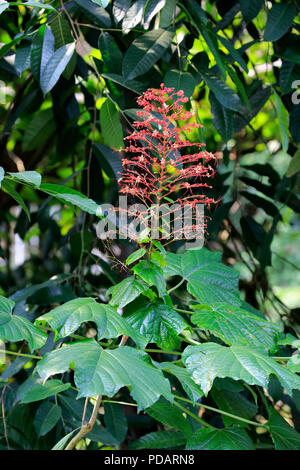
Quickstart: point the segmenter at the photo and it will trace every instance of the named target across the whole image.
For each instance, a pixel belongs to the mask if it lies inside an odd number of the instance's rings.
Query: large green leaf
[[[55,85],[71,59],[73,55],[75,48],[75,43],[72,43],[65,45],[56,50],[47,63],[42,73],[40,80],[40,85],[44,95],[50,91]]]
[[[28,125],[26,128],[23,139],[22,146],[22,151],[29,151],[43,146],[52,135],[54,134],[56,127],[52,110],[48,109],[38,113]]]
[[[221,103],[215,96],[211,91],[209,97],[211,105],[211,109],[213,116],[213,122],[216,128],[221,135],[224,141],[226,142],[232,138],[233,132],[233,115],[232,111],[221,104]]]
[[[9,6],[9,3],[4,0],[0,0],[0,14],[4,12]]]
[[[107,295],[111,295],[110,305],[115,306],[119,306],[121,309],[131,302],[141,294],[146,291],[149,287],[144,281],[135,279],[134,276],[132,276],[125,279],[116,285],[112,287],[107,290]]]
[[[246,397],[239,393],[232,391],[214,387],[211,392],[212,396],[218,407],[222,410],[237,416],[250,420],[257,413],[258,407],[253,403],[249,401]],[[237,423],[236,419],[230,417],[225,415],[222,415],[223,422],[226,427]],[[240,422],[239,425],[242,426],[248,426],[247,423]]]
[[[15,62],[14,66],[20,77],[22,74],[22,72],[30,67],[31,43],[25,43],[16,49]]]
[[[235,380],[242,380],[251,385],[258,385],[263,387],[267,387],[270,375],[274,374],[290,395],[293,389],[300,390],[300,377],[286,369],[285,367],[279,364],[272,358],[264,354],[258,349],[249,347],[242,345],[234,345],[230,347],[226,347],[213,343],[207,343],[199,346],[190,346],[186,348],[183,354],[183,360],[192,377],[201,387],[203,391],[207,394],[211,388],[216,377],[222,378],[229,377]]]
[[[182,433],[175,431],[157,431],[145,435],[134,441],[128,445],[127,450],[154,449],[168,449],[173,450],[176,448],[184,446],[186,439]]]
[[[54,37],[51,30],[48,26],[44,24],[39,29],[35,35],[32,43],[31,50],[31,55],[30,60],[32,73],[35,79],[39,82],[43,72],[48,62],[54,53]]]
[[[164,82],[167,87],[171,87],[175,88],[175,91],[183,90],[186,97],[190,97],[194,93],[195,85],[195,80],[191,73],[176,70],[172,70],[167,72],[164,78]]]
[[[127,433],[128,427],[126,416],[122,408],[122,406],[116,403],[109,403],[105,402],[104,405],[104,422],[106,427],[111,434],[116,438],[119,443],[123,442],[125,438]]]
[[[114,151],[110,148],[101,144],[93,144],[93,153],[98,160],[99,164],[110,178],[118,180],[121,176],[123,171],[121,158],[119,153]]]
[[[149,408],[161,395],[172,402],[172,396],[168,380],[164,378],[162,372],[153,366],[147,354],[127,346],[120,347],[114,350],[104,350],[95,340],[85,340],[59,349],[46,354],[37,366],[37,373],[45,380],[52,375],[65,372],[71,364],[75,364],[75,383],[78,389],[78,398],[85,396],[103,395],[112,396],[116,394],[120,388],[125,386],[130,387],[130,393],[138,405],[138,409]]]
[[[26,340],[32,350],[41,348],[46,343],[47,335],[36,327],[27,319],[21,316],[13,315],[12,312],[15,302],[4,297],[0,295],[0,339],[15,342],[23,340]]]
[[[37,384],[28,390],[26,392],[24,396],[21,401],[23,403],[29,403],[38,401],[43,400],[51,396],[56,395],[68,389],[72,385],[69,383],[64,383],[56,379],[52,379],[54,380],[50,380],[44,384]]]
[[[252,1],[246,0],[240,0],[240,5],[243,16],[246,22],[248,23],[254,19],[258,14],[264,3],[264,0],[250,0]]]
[[[160,296],[163,296],[166,292],[166,285],[161,268],[152,262],[146,261],[147,260],[142,260],[133,267],[132,270],[133,272],[150,286],[154,285],[157,289]]]
[[[191,436],[192,430],[191,425],[179,410],[175,406],[163,401],[159,401],[146,410],[146,413],[158,421],[170,427],[182,432],[187,438]]]
[[[122,60],[123,56],[117,44],[112,35],[107,32],[103,32],[99,37],[98,43],[99,47],[102,57],[102,59],[108,71],[113,73],[120,74],[122,73]]]
[[[46,435],[57,423],[61,417],[61,410],[59,406],[48,401],[44,401],[40,406],[37,411],[35,415],[34,422],[35,429],[38,436],[39,437]]]
[[[65,45],[69,44],[73,42],[73,36],[72,36],[70,23],[65,14],[59,14],[51,21],[50,25],[54,35],[55,39],[55,50],[56,50]],[[73,73],[76,66],[76,54],[75,50],[72,56],[64,71],[63,70],[63,75],[66,79],[70,79]]]
[[[172,307],[160,302],[146,303],[140,309],[133,308],[133,310],[126,318],[129,323],[143,335],[147,337],[149,341],[155,343],[159,346],[166,349],[172,349],[179,346],[178,335],[184,330],[189,328],[188,324]]]
[[[8,172],[9,175],[20,182],[27,183],[31,184],[37,187],[40,187],[41,181],[42,180],[41,176],[38,172],[34,171],[21,171],[19,172]]]
[[[13,198],[22,208],[26,214],[29,220],[31,219],[29,210],[28,209],[23,199],[20,195],[16,190],[13,183],[5,178],[4,178],[1,183],[1,189],[3,190]]]
[[[62,338],[71,334],[77,330],[83,322],[87,322],[91,321],[96,324],[98,332],[98,339],[107,338],[115,338],[121,335],[125,335],[129,336],[136,342],[139,347],[144,348],[147,342],[146,338],[141,335],[133,329],[123,317],[114,309],[109,305],[97,303],[95,299],[91,298],[78,298],[65,303],[38,318],[39,320],[47,321],[54,330],[58,332],[58,337]]]
[[[100,112],[100,120],[101,130],[104,140],[105,144],[116,149],[120,149],[123,145],[123,134],[122,127],[120,121],[120,114],[115,107],[111,100],[107,99],[102,106]]]
[[[246,431],[234,425],[232,428],[218,429],[198,429],[188,441],[187,444],[186,449],[191,450],[214,450],[212,451],[221,450],[256,450]]]
[[[268,350],[272,349],[276,346],[276,341],[280,335],[282,329],[277,325],[269,321],[262,319],[256,315],[250,313],[241,307],[237,307],[226,304],[215,304],[211,306],[204,305],[195,307],[198,310],[191,316],[191,321],[202,329],[211,331],[214,334],[219,337],[227,344],[236,344],[236,343],[255,346]]]
[[[295,5],[290,3],[279,2],[281,3],[274,3],[271,9],[268,13],[267,21],[264,36],[264,41],[275,41],[282,37],[288,30],[292,26],[293,20],[297,12],[297,9]]]
[[[101,27],[111,28],[111,22],[109,14],[106,10],[99,5],[97,5],[93,2],[89,0],[75,0],[75,3],[93,23],[95,23]]]
[[[300,450],[300,434],[286,422],[286,420],[273,408],[269,408],[269,418],[268,425],[272,439],[274,443],[276,450]]]
[[[187,251],[182,254],[167,253],[166,258],[167,265],[164,268],[166,276],[179,275],[188,281],[187,287],[189,292],[199,300],[203,304],[208,305],[217,302],[227,302],[233,305],[240,305],[238,286],[239,273],[221,263],[221,253],[217,252],[210,252],[205,248],[198,250],[193,250]]]
[[[129,30],[133,28],[142,21],[145,8],[146,4],[148,3],[147,0],[135,0],[137,1],[133,2],[131,7],[129,3],[128,7],[125,1],[125,16],[122,23],[122,28],[125,33]],[[123,15],[123,13],[119,13],[119,16]]]
[[[82,210],[87,212],[91,214],[98,214],[98,209],[99,207],[97,203],[91,199],[87,197],[78,191],[72,189],[67,187],[49,183],[41,184],[40,189],[46,193],[69,205],[78,207]]]
[[[209,89],[214,93],[219,102],[227,108],[233,111],[237,111],[241,105],[241,102],[238,95],[223,81],[212,71],[209,69],[200,68],[195,76],[196,80],[200,81],[204,80]]]
[[[186,368],[178,366],[176,364],[169,362],[164,362],[159,364],[159,367],[165,371],[173,375],[177,378],[181,385],[183,389],[190,398],[192,400],[195,402],[204,395],[199,385],[194,381],[189,373]]]
[[[131,80],[138,76],[147,72],[161,57],[170,44],[174,34],[173,32],[166,30],[158,29],[147,32],[135,39],[125,54],[123,61],[123,73],[125,80]]]

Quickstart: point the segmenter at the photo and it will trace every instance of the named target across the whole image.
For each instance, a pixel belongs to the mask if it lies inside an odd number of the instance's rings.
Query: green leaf
[[[57,423],[61,417],[61,410],[59,406],[48,401],[44,401],[40,406],[37,411],[35,415],[34,422],[35,429],[38,437],[43,436],[50,432]]]
[[[44,384],[38,384],[34,386],[26,392],[24,397],[22,398],[21,403],[30,403],[38,401],[43,400],[51,396],[56,395],[68,389],[72,385],[69,383],[64,383],[59,380],[54,379],[50,380]]]
[[[160,18],[159,27],[163,29],[163,28],[167,28],[171,25],[173,17],[174,14],[175,16],[176,4],[177,0],[166,0],[165,6],[163,8],[160,13]]]
[[[75,429],[66,435],[56,443],[56,445],[50,450],[63,450],[65,446],[70,439],[71,437],[78,429]]]
[[[264,36],[264,41],[275,41],[282,37],[288,30],[292,26],[293,20],[297,12],[296,6],[291,3],[285,3],[274,3],[268,13],[266,26]]]
[[[123,147],[123,132],[122,127],[120,121],[120,114],[115,107],[111,100],[107,99],[102,106],[100,112],[100,120],[101,130],[104,140],[105,144],[116,149],[119,149]]]
[[[298,173],[300,170],[300,149],[298,149],[291,160],[287,170],[286,175],[287,177],[291,177]]]
[[[284,105],[283,104],[281,99],[274,89],[275,103],[277,114],[279,121],[282,146],[282,147],[285,152],[287,152],[288,147],[289,143],[289,117],[288,112]]]
[[[94,23],[102,27],[110,28],[111,26],[111,22],[109,13],[103,8],[101,6],[97,5],[93,2],[88,0],[75,0],[75,4],[83,11],[87,18],[88,18]]]
[[[180,411],[174,406],[166,402],[157,402],[145,411],[149,415],[156,420],[170,427],[182,432],[186,438],[190,437],[192,433],[192,429],[190,424]]]
[[[170,362],[164,362],[159,365],[163,370],[168,372],[176,377],[180,383],[182,387],[191,400],[196,401],[204,395],[199,385],[197,385],[191,377],[189,373],[186,368],[178,366]]]
[[[184,330],[190,328],[188,324],[172,307],[160,302],[144,304],[140,309],[133,308],[133,312],[126,316],[126,320],[136,329],[151,342],[155,343],[163,349],[172,349],[178,347],[180,343],[177,336]]]
[[[28,125],[25,131],[22,143],[22,149],[24,152],[36,149],[43,146],[46,142],[54,133],[56,129],[56,124],[54,120],[54,116],[51,109],[47,109],[38,113]]]
[[[29,0],[26,2],[10,2],[10,5],[18,6],[21,5],[29,7],[45,9],[46,10],[50,10],[56,12],[58,11],[52,6],[48,4],[41,3],[34,0]]]
[[[212,396],[218,407],[222,410],[249,420],[257,413],[258,407],[241,394],[239,393],[223,389],[217,389],[215,386],[211,392]],[[236,424],[236,419],[229,417],[223,414],[222,417],[225,427]],[[247,423],[240,422],[239,425],[242,426],[248,426]]]
[[[248,69],[247,65],[242,56],[236,48],[231,44],[229,40],[220,35],[217,35],[217,38],[227,50],[234,61],[235,61],[243,68],[246,73],[248,73]]]
[[[135,39],[128,49],[123,60],[123,75],[126,80],[131,80],[138,76],[147,72],[162,56],[171,43],[174,33],[167,30],[158,29],[147,32]]]
[[[133,263],[144,256],[146,252],[147,251],[143,248],[140,248],[132,253],[132,254],[127,257],[126,261],[126,265],[129,265]]]
[[[21,182],[32,184],[36,187],[39,187],[42,179],[40,174],[38,172],[34,171],[24,171],[20,172],[9,172],[7,173],[15,179]]]
[[[31,44],[26,43],[17,48],[15,58],[15,65],[14,63],[15,68],[19,75],[20,77],[22,73],[22,72],[30,67],[30,66],[31,45]]]
[[[98,333],[98,339],[107,338],[105,339],[115,338],[124,335],[130,336],[137,344],[140,348],[144,348],[147,342],[145,338],[135,331],[122,316],[118,314],[116,310],[109,305],[97,303],[94,298],[78,298],[69,301],[45,314],[39,317],[39,320],[47,321],[52,328],[58,332],[58,337],[63,338],[75,332],[83,322],[87,322],[91,321],[96,324]]]
[[[237,426],[233,426],[232,428],[218,429],[198,429],[188,441],[185,449],[192,450],[255,450],[253,443],[249,437],[245,430],[241,429]]]
[[[106,427],[111,434],[116,438],[119,443],[123,442],[127,434],[128,426],[126,416],[123,410],[121,405],[114,403],[104,403],[104,422]]]
[[[106,8],[109,3],[109,0],[91,0],[95,3],[103,8]]]
[[[189,73],[176,70],[172,70],[167,72],[164,78],[164,82],[167,87],[175,88],[175,91],[183,90],[185,95],[185,96],[189,97],[193,95],[196,83],[194,77]]]
[[[160,296],[163,296],[166,292],[166,284],[160,267],[153,263],[145,260],[141,261],[132,268],[133,272],[142,279],[150,286],[154,285],[157,289]]]
[[[4,177],[5,172],[4,171],[3,167],[0,167],[0,189],[1,187],[1,183]]]
[[[103,350],[101,346],[93,340],[78,342],[46,354],[38,364],[36,369],[40,376],[45,380],[52,375],[65,372],[69,367],[71,363],[75,364],[75,383],[79,392],[77,398],[98,395],[114,396],[123,386],[130,387],[130,394],[137,403],[139,410],[149,407],[162,395],[168,400],[172,402],[172,396],[168,380],[164,378],[162,372],[153,366],[147,354],[127,346],[123,346],[113,350]]]
[[[48,194],[69,205],[73,205],[80,208],[82,210],[94,215],[97,214],[98,216],[98,209],[99,207],[97,203],[91,199],[88,198],[80,192],[67,187],[53,184],[49,183],[41,184],[39,189],[44,192]]]
[[[204,305],[192,306],[198,310],[191,316],[191,321],[202,329],[211,331],[215,335],[221,338],[227,344],[236,344],[236,343],[259,347],[267,350],[274,349],[276,345],[276,341],[280,336],[282,328],[272,322],[264,320],[256,315],[252,314],[240,307],[231,306],[230,304],[215,304],[210,306]]]
[[[276,450],[300,450],[300,434],[286,422],[286,421],[275,409],[270,407],[269,410],[269,418],[268,425],[272,439],[274,443]]]
[[[70,23],[65,14],[59,14],[50,22],[51,29],[54,35],[55,41],[55,50],[56,50],[65,45],[67,45],[73,42],[73,36],[72,36]],[[75,50],[72,56],[64,71],[63,72],[63,76],[68,80],[70,79],[74,72],[76,65],[77,60],[76,58],[76,54]]]
[[[246,22],[247,23],[248,23],[254,19],[258,14],[262,7],[264,3],[264,0],[250,0],[252,1],[246,0],[240,0],[239,2],[243,16]]]
[[[50,91],[55,85],[71,59],[75,49],[75,43],[71,43],[63,46],[56,50],[47,63],[42,73],[40,81],[40,85],[44,95]]]
[[[259,88],[250,96],[249,100],[251,108],[250,111],[248,105],[244,105],[239,108],[234,120],[234,132],[238,132],[243,129],[247,125],[248,125],[257,114],[267,101],[270,98],[271,90],[270,86],[263,88]]]
[[[26,214],[28,219],[30,220],[31,219],[29,211],[23,199],[15,189],[13,183],[5,178],[2,182],[2,186],[1,184],[2,190],[3,190],[13,198],[22,208]]]
[[[292,84],[294,79],[294,75],[293,73],[295,68],[295,64],[293,62],[286,60],[282,60],[282,65],[280,69],[280,87],[281,95],[283,95],[289,93],[292,89]]]
[[[13,315],[12,312],[15,302],[14,302],[0,295],[0,339],[15,342],[23,340],[26,340],[32,350],[41,348],[46,343],[47,335],[35,326],[27,319],[21,316]]]
[[[148,29],[150,25],[150,23],[152,19],[166,4],[166,0],[150,0],[148,1],[147,1],[144,13],[144,19],[143,26],[144,24],[144,29]]]
[[[233,134],[233,115],[232,111],[222,105],[221,103],[215,96],[211,91],[209,97],[210,98],[212,114],[213,114],[213,123],[225,142],[231,139]]]
[[[240,191],[240,195],[244,196],[247,199],[256,207],[258,208],[262,208],[266,213],[272,217],[277,217],[281,218],[280,212],[274,204],[268,200],[255,194],[245,191]]]
[[[137,80],[125,80],[123,76],[118,74],[110,73],[102,73],[102,76],[107,79],[112,81],[125,88],[135,92],[135,93],[139,94],[145,91],[146,87],[144,83]]]
[[[179,275],[188,281],[187,288],[190,293],[202,304],[207,305],[217,302],[227,302],[233,305],[240,305],[238,286],[239,273],[231,268],[226,266],[221,263],[221,253],[217,252],[210,252],[205,248],[198,250],[193,250],[187,251],[182,254],[176,254],[169,252],[166,255],[166,259],[167,265],[164,269],[166,276]]]
[[[115,0],[113,4],[113,14],[117,21],[118,22],[119,22],[123,19],[131,4],[131,0]]]
[[[31,56],[30,60],[31,64],[31,70],[34,77],[39,83],[41,78],[41,77],[48,62],[54,53],[54,37],[51,30],[48,26],[44,24],[39,29],[35,35],[32,43],[31,50]]]
[[[169,449],[174,450],[174,448],[181,447],[185,445],[186,439],[181,433],[174,431],[158,431],[147,434],[132,442],[128,445],[127,450],[154,449]]]
[[[236,93],[210,69],[206,69],[200,68],[198,72],[195,77],[200,82],[204,80],[209,89],[213,92],[215,96],[222,105],[231,110],[237,111],[241,105],[240,99]]]
[[[93,153],[98,160],[99,164],[110,178],[118,180],[121,176],[123,171],[121,159],[119,153],[114,151],[108,147],[101,144],[93,144]]]
[[[136,0],[130,7],[130,3],[129,5],[129,9],[125,3],[125,7],[126,11],[122,24],[122,29],[125,33],[129,30],[133,28],[142,21],[144,12],[147,2],[147,0]]]
[[[149,287],[144,281],[135,279],[134,276],[132,276],[125,279],[116,285],[111,287],[107,291],[107,295],[112,295],[110,302],[111,306],[119,306],[121,309],[131,302],[141,294],[146,291]]]
[[[0,14],[4,12],[9,6],[9,3],[4,0],[0,0]]]
[[[200,346],[190,346],[185,349],[182,358],[193,379],[200,385],[206,395],[211,388],[216,377],[224,378],[229,377],[235,380],[242,380],[251,385],[258,385],[263,387],[267,387],[270,374],[274,374],[290,395],[293,389],[300,390],[300,377],[285,368],[270,357],[264,354],[258,349],[252,348],[242,345],[235,345],[228,347],[213,343],[207,343]]]
[[[122,73],[122,62],[123,56],[119,48],[112,35],[107,32],[102,32],[99,37],[98,44],[102,57],[104,63],[108,71],[113,73],[120,74]]]

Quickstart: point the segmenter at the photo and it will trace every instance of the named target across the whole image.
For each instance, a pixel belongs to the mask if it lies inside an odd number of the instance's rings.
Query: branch
[[[102,399],[102,395],[98,395],[91,417],[87,424],[83,424],[81,427],[80,431],[74,436],[65,449],[66,450],[72,450],[80,440],[84,438],[93,428],[95,424],[99,410],[101,403]]]

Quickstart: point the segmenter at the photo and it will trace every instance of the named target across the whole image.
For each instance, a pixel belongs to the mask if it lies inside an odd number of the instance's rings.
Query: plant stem
[[[191,311],[180,309],[173,307],[174,309],[175,310],[179,312],[188,314],[190,315],[194,313],[195,312]]]
[[[174,405],[179,408],[185,413],[192,417],[194,419],[201,423],[203,426],[208,427],[214,429],[216,428],[210,424],[206,422],[190,411],[175,401],[174,400]]]
[[[171,351],[156,349],[144,349],[144,352],[156,353],[169,354],[182,355],[182,352],[176,351]]]
[[[176,395],[173,395],[175,398],[186,402],[215,412],[232,418],[246,423],[249,424],[260,427],[267,427],[266,425],[249,420],[232,414],[228,412],[200,403],[195,403],[192,401],[188,399],[186,399]]]
[[[93,428],[97,418],[102,399],[102,395],[98,395],[96,402],[94,406],[92,414],[90,419],[87,424],[83,424],[81,427],[80,431],[75,435],[66,447],[65,450],[71,450],[76,446],[79,441],[85,437]]]
[[[34,359],[41,360],[42,358],[41,356],[37,356],[23,353],[8,351],[10,350],[0,350],[0,354],[1,353],[12,355],[26,357]]]
[[[169,294],[175,290],[179,287],[184,283],[185,279],[183,278],[178,284],[168,290],[167,293]]]

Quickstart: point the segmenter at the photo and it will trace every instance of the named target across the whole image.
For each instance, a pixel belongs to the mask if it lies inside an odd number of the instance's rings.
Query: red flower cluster
[[[135,130],[125,138],[129,145],[123,150],[132,155],[122,159],[123,169],[123,176],[119,179],[120,193],[132,196],[149,209],[155,204],[166,208],[176,203],[182,208],[188,206],[195,211],[198,204],[209,206],[217,201],[207,196],[200,190],[212,188],[205,180],[214,176],[216,159],[215,155],[203,149],[204,143],[192,143],[184,138],[184,134],[202,126],[194,122],[189,122],[179,126],[179,121],[185,121],[193,117],[194,111],[184,111],[184,104],[188,102],[182,90],[175,92],[173,88],[169,88],[161,84],[160,89],[149,89],[140,96],[136,102],[144,109],[136,113],[141,120],[133,123]],[[193,224],[190,228],[197,231],[198,227]],[[146,214],[142,213],[138,215],[145,220]],[[177,227],[172,234],[176,235],[176,231],[181,229]],[[169,213],[175,214],[174,208]],[[162,232],[160,238],[164,238]],[[165,210],[164,215],[169,211]],[[194,152],[190,151],[194,148]]]

